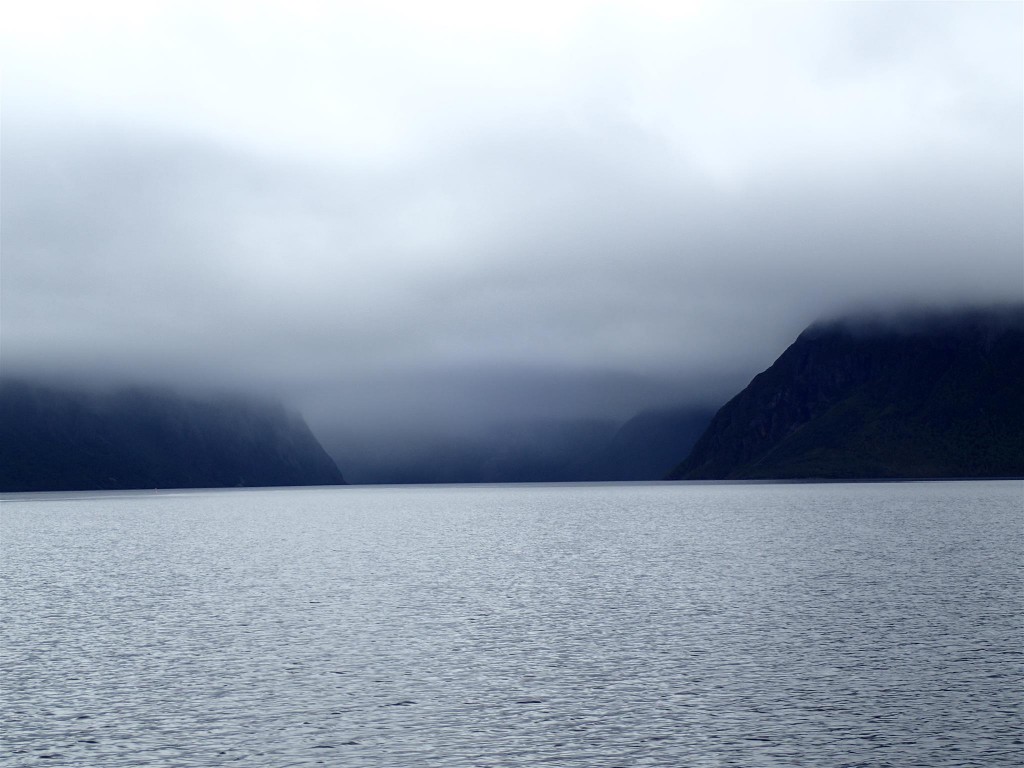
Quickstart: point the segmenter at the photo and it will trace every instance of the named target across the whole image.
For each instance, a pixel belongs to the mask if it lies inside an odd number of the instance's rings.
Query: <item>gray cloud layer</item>
[[[1020,300],[1024,291],[1021,6],[1008,4],[856,4],[819,6],[692,6],[671,14],[656,6],[543,5],[498,20],[466,7],[424,15],[399,5],[300,5],[294,13],[267,2],[242,15],[222,7],[152,6],[161,12],[102,10],[91,20],[25,16],[4,41],[9,60],[3,118],[2,358],[5,370],[48,369],[244,386],[277,391],[325,419],[486,417],[557,408],[615,414],[676,396],[717,397],[769,363],[803,326],[820,316],[862,306]]]

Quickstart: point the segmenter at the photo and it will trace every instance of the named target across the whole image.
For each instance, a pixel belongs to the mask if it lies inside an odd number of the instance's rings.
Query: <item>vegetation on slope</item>
[[[719,411],[689,456],[668,477],[674,479],[863,478],[985,477],[1024,475],[1024,308],[1018,308],[907,317],[885,321],[844,321],[810,327],[768,368]]]

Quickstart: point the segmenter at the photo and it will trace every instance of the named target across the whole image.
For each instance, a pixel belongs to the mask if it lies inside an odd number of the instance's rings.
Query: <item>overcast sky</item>
[[[1009,2],[812,4],[481,2],[37,2],[8,6],[3,26],[1,358],[5,371],[42,368],[243,386],[278,392],[317,417],[376,419],[383,413],[551,409],[626,411],[647,401],[745,381],[775,358],[805,325],[823,316],[863,306],[1020,300],[1024,294],[1024,140],[1022,4]]]

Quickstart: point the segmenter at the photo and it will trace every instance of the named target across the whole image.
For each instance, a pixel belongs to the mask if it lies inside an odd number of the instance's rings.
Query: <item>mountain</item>
[[[382,431],[371,435],[342,429],[327,433],[324,445],[346,469],[346,475],[355,484],[556,482],[580,480],[579,457],[590,455],[610,441],[615,432],[616,423],[600,419],[534,419],[481,425],[472,429],[413,432],[396,435]]]
[[[660,480],[677,464],[679,456],[686,455],[707,427],[714,413],[711,409],[694,406],[646,410],[631,418],[616,431],[609,442],[575,468],[573,479],[593,481],[629,481]]]
[[[1024,476],[1024,305],[1016,307],[837,321],[810,326],[773,364],[719,410],[687,458],[668,475],[668,479],[915,478]]]
[[[711,419],[714,411],[701,407],[680,407],[644,411],[623,423],[599,418],[531,419],[483,424],[467,429],[391,435],[384,432],[368,435],[342,429],[326,432],[324,446],[346,470],[346,476],[356,484],[447,483],[489,483],[660,480],[693,445]]]
[[[136,387],[110,391],[90,391],[23,380],[0,380],[0,491],[44,491],[342,484],[345,480],[301,417],[274,403],[238,396],[188,396],[152,388]]]

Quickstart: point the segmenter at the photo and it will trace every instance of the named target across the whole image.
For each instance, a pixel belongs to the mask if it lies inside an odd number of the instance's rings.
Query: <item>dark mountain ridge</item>
[[[140,387],[95,391],[9,378],[0,382],[0,491],[46,491],[265,486],[329,485],[345,483],[343,477],[301,417],[277,403],[235,395],[184,395],[156,388]]]
[[[687,458],[667,476],[672,479],[917,478],[1024,476],[1024,305],[991,309],[851,319],[815,324],[803,332],[775,363],[720,409]]]

